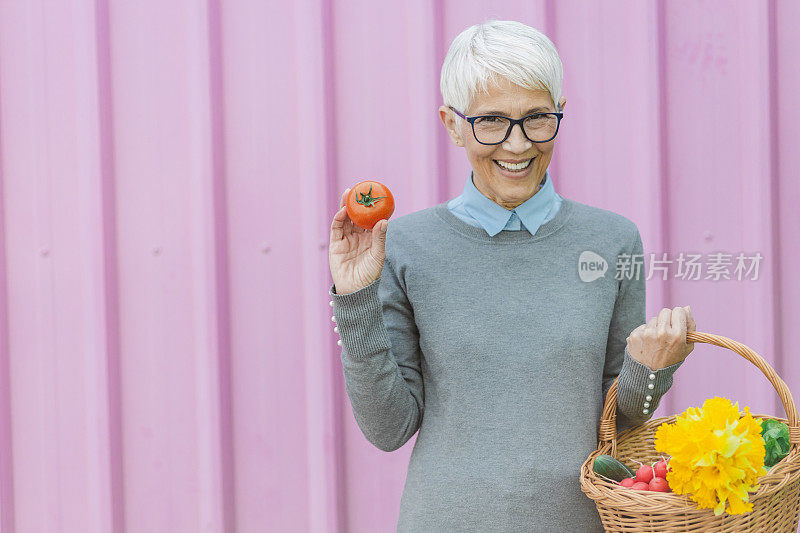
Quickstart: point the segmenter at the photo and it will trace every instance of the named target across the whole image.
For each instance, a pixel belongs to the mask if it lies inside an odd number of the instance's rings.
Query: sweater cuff
[[[661,398],[672,386],[674,372],[682,365],[682,361],[661,369],[653,370],[633,358],[626,347],[623,362],[618,381],[618,401],[622,409],[629,413],[636,413],[638,417],[648,418],[658,406]]]
[[[378,294],[379,278],[367,286],[346,295],[340,295],[335,292],[335,284],[329,288],[329,295],[333,303],[333,315],[345,351],[350,358],[362,359],[391,349],[391,343],[383,319],[381,302]]]

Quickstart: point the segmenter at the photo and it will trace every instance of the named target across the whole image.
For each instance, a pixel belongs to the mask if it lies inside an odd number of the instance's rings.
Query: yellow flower
[[[744,415],[740,414],[738,402],[734,404],[726,398],[715,397],[706,400],[701,408],[691,407],[678,416],[674,424],[662,424],[655,432],[655,449],[671,456],[667,480],[672,491],[677,494],[690,494],[691,499],[697,503],[699,508],[713,508],[716,515],[726,512],[736,514],[752,511],[752,503],[748,503],[748,492],[755,492],[759,487],[757,480],[759,476],[766,474],[767,470],[764,466],[765,448],[761,433],[761,421],[753,418],[746,406]]]

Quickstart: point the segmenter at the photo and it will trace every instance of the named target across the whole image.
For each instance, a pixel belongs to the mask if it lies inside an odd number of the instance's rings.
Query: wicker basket
[[[742,532],[797,533],[800,516],[800,428],[797,409],[787,386],[764,359],[747,346],[722,336],[705,333],[687,332],[687,342],[707,343],[730,349],[757,366],[773,385],[782,401],[788,419],[753,414],[754,418],[779,420],[789,425],[791,449],[788,455],[758,479],[759,489],[748,496],[754,510],[740,515],[730,515],[725,512],[716,517],[712,509],[698,509],[696,503],[687,495],[640,491],[624,488],[595,474],[592,467],[595,458],[603,453],[624,461],[629,460],[651,463],[660,458],[654,447],[655,430],[662,424],[676,422],[676,415],[652,419],[641,425],[617,434],[615,416],[617,397],[617,381],[614,382],[607,395],[600,423],[598,448],[581,466],[580,483],[582,491],[595,502],[606,532]],[[634,463],[629,461],[628,466],[636,467]]]

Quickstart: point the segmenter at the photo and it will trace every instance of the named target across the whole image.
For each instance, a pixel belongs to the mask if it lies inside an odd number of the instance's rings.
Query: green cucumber
[[[593,464],[593,469],[595,473],[609,478],[619,482],[626,478],[631,478],[635,477],[634,472],[624,464],[609,455],[601,455],[596,457]]]

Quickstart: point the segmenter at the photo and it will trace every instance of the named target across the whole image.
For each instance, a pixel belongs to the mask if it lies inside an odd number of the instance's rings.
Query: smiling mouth
[[[505,170],[509,172],[523,172],[527,170],[530,166],[532,162],[535,158],[530,158],[526,163],[516,164],[501,163],[501,162],[497,160],[493,160],[496,166]]]

